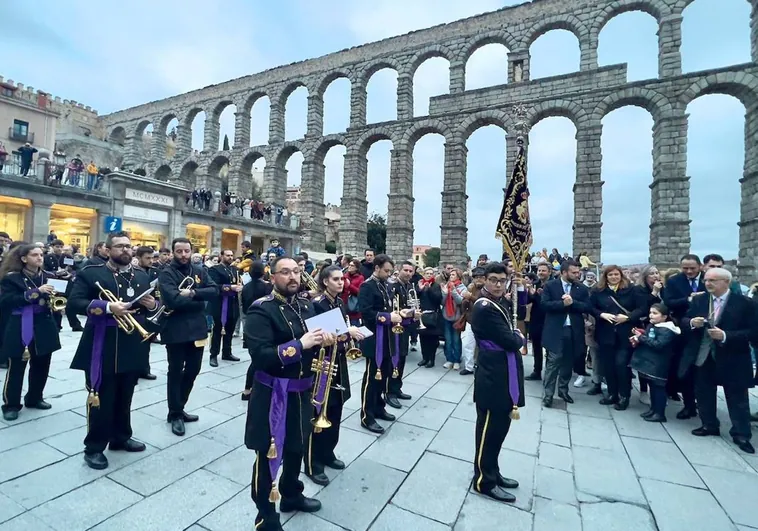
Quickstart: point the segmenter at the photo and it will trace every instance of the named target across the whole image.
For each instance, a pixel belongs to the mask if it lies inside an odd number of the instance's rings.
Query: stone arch
[[[378,128],[374,128],[363,133],[355,143],[348,147],[348,150],[357,149],[357,153],[365,157],[373,144],[382,140],[389,140],[394,147],[397,143],[392,130],[384,127],[380,127]]]
[[[196,172],[199,166],[197,162],[193,160],[190,160],[185,163],[180,170],[179,179],[181,183],[192,189],[196,187],[197,179],[197,174]]]
[[[459,59],[459,61],[465,64],[474,52],[480,48],[489,44],[501,44],[506,47],[509,51],[515,51],[518,47],[518,42],[514,37],[504,30],[497,31],[493,31],[480,36],[465,49]]]
[[[314,95],[322,99],[323,99],[324,95],[330,84],[339,79],[345,78],[352,84],[351,78],[349,74],[346,70],[339,70],[330,73],[321,80],[317,86],[316,91]]]
[[[286,142],[284,146],[279,150],[273,158],[276,168],[282,170],[286,169],[286,165],[290,158],[294,153],[301,152],[305,157],[305,153],[300,142]]]
[[[175,117],[178,121],[178,116],[175,112],[170,112],[161,118],[159,121],[158,131],[165,133],[169,124]]]
[[[671,14],[671,10],[666,4],[659,0],[617,0],[603,9],[596,18],[591,29],[590,33],[593,39],[597,39],[604,26],[613,18],[624,13],[634,11],[640,11],[649,14],[655,18],[659,25],[664,17]]]
[[[589,31],[583,23],[573,15],[564,15],[556,15],[539,20],[527,31],[525,39],[522,46],[523,49],[529,49],[538,38],[547,33],[554,30],[566,30],[572,33],[577,38],[578,44],[587,38]]]
[[[444,138],[446,143],[452,141],[453,134],[448,126],[443,122],[437,119],[430,119],[418,120],[405,131],[399,143],[398,148],[405,150],[413,151],[416,143],[424,136],[428,134],[439,134]]]
[[[551,117],[564,117],[570,119],[578,131],[580,125],[588,120],[587,112],[581,106],[574,102],[569,100],[547,100],[540,103],[530,109],[527,117],[527,121],[530,129],[544,119]]]
[[[108,142],[116,144],[122,146],[124,146],[126,142],[126,132],[124,126],[116,126],[112,129],[111,129],[108,135]]]
[[[204,108],[198,106],[194,106],[186,113],[181,123],[186,126],[191,128],[192,123],[200,112],[205,112],[207,121],[208,115]]]
[[[218,154],[211,160],[208,166],[208,172],[210,176],[216,176],[224,166],[230,165],[230,161],[229,157],[224,154]]]
[[[419,52],[408,61],[404,73],[405,73],[413,78],[416,72],[421,65],[428,60],[434,58],[442,58],[451,63],[454,58],[453,54],[449,49],[444,46],[438,45],[432,45]]]
[[[326,156],[328,152],[332,147],[339,146],[347,147],[348,144],[346,139],[341,135],[336,134],[334,135],[329,135],[323,138],[321,143],[313,150],[313,161],[319,164],[323,164]]]
[[[372,76],[377,72],[384,69],[390,69],[395,71],[399,76],[403,69],[401,63],[393,58],[384,58],[368,64],[364,66],[360,77],[362,86],[366,87]]]
[[[269,97],[268,93],[263,90],[255,90],[252,94],[248,96],[240,107],[241,111],[248,117],[252,111],[253,107],[258,100],[263,97]]]
[[[597,105],[592,114],[592,122],[599,123],[609,113],[621,107],[631,105],[643,108],[651,114],[656,122],[662,117],[671,113],[673,109],[672,105],[664,95],[652,90],[639,87],[633,87],[620,90],[607,96]]]
[[[723,94],[735,97],[748,109],[752,109],[758,102],[758,77],[748,73],[724,72],[708,75],[691,84],[682,94],[679,103],[684,109],[694,100],[702,96],[712,94]]]
[[[139,121],[137,126],[135,130],[135,138],[140,138],[145,132],[147,127],[151,125],[155,127],[151,119],[144,119]]]
[[[244,175],[252,174],[252,167],[258,160],[262,159],[267,162],[265,155],[261,151],[255,150],[251,150],[241,159],[238,170]]]
[[[507,133],[510,123],[510,117],[503,111],[493,109],[491,110],[481,111],[468,116],[458,128],[455,135],[457,143],[465,144],[473,132],[482,127],[490,125],[496,125],[502,128]]]
[[[296,80],[291,82],[287,84],[281,92],[279,96],[279,102],[283,109],[286,104],[288,99],[292,93],[296,90],[301,87],[305,87],[308,92],[309,88],[305,82],[300,80]]]
[[[167,181],[171,179],[172,175],[172,169],[168,164],[163,164],[155,170],[154,177],[156,180]]]

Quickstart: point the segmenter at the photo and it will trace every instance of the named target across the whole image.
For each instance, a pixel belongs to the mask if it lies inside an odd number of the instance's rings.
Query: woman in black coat
[[[254,261],[250,267],[249,272],[251,279],[243,288],[241,294],[242,313],[246,314],[251,305],[257,300],[271,293],[273,286],[272,284],[263,280],[265,269],[263,263],[259,261]],[[248,369],[246,378],[245,389],[240,398],[245,401],[249,400],[250,394],[252,390],[254,371],[251,363]],[[247,349],[246,342],[243,335],[243,348]]]
[[[599,402],[604,405],[614,404],[615,410],[624,410],[628,407],[631,394],[631,373],[629,366],[631,355],[631,347],[629,342],[634,326],[638,325],[632,318],[639,318],[639,311],[645,304],[640,292],[624,276],[620,267],[610,264],[604,270],[598,283],[591,292],[591,307],[596,320],[595,338],[598,345],[598,359],[601,373],[605,378],[608,386],[608,397],[605,397]]]
[[[23,402],[27,407],[39,409],[50,409],[51,405],[43,400],[43,393],[49,372],[52,353],[61,348],[58,329],[49,305],[49,299],[56,291],[47,283],[48,277],[42,270],[43,258],[42,249],[34,245],[24,244],[16,247],[4,258],[0,272],[0,310],[5,317],[3,336],[3,356],[8,359],[8,370],[3,391],[3,419],[10,421],[16,420],[21,407],[21,395],[26,365],[30,365],[28,390]]]
[[[659,304],[663,302],[664,285],[661,279],[660,273],[657,267],[653,265],[647,265],[641,270],[637,284],[635,287],[645,302],[634,314],[634,326],[639,326],[644,330],[649,319],[648,315],[651,307],[655,304]],[[648,396],[648,380],[643,375],[639,375],[640,391],[640,400],[643,404],[650,405],[650,400]]]
[[[418,296],[422,313],[421,320],[424,328],[419,328],[419,335],[422,355],[422,359],[417,365],[429,368],[434,367],[436,352],[439,346],[439,340],[442,328],[441,324],[441,306],[443,298],[440,285],[435,282],[434,272],[433,268],[426,268],[422,279],[418,285]]]

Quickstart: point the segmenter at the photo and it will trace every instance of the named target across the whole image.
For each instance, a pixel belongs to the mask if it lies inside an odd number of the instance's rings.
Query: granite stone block
[[[436,431],[440,430],[449,416],[455,408],[455,404],[426,398],[420,398],[418,402],[403,415],[401,422]]]
[[[372,531],[396,531],[402,529],[411,529],[415,531],[449,531],[450,527],[435,521],[397,507],[392,504],[388,504],[380,514],[369,530]]]
[[[632,464],[638,476],[663,481],[700,488],[705,487],[693,468],[675,445],[671,443],[627,437],[623,437],[623,441]]]
[[[635,472],[625,453],[579,446],[573,446],[573,450],[575,480],[577,489],[587,494],[593,495],[605,500],[612,500],[643,504],[646,503]]]
[[[632,529],[636,531],[657,531],[655,522],[649,511],[638,506],[625,503],[608,503],[604,502],[593,504],[581,504],[581,514],[584,531],[626,531]]]
[[[9,450],[0,454],[0,483],[16,478],[66,458],[65,454],[41,442],[33,442]]]
[[[673,531],[702,529],[707,530],[732,531],[735,527],[726,513],[709,491],[685,486],[648,479],[641,479],[641,483],[660,531]]]
[[[388,430],[384,435],[379,438],[363,453],[363,457],[369,459],[386,466],[409,473],[416,463],[437,434],[436,432],[415,426],[396,422]]]
[[[747,526],[758,526],[758,515],[756,511],[756,494],[758,494],[758,474],[752,473],[738,472],[699,465],[695,465],[696,470],[721,506],[735,523]]]
[[[566,531],[582,531],[582,524],[578,507],[571,505],[562,504],[551,500],[547,500],[543,498],[535,497],[534,526],[533,531],[553,531],[557,530]]]
[[[460,515],[453,527],[453,531],[476,531],[502,529],[506,523],[508,531],[532,531],[533,517],[531,513],[519,509],[511,505],[497,502],[471,491],[467,496],[461,510]]]

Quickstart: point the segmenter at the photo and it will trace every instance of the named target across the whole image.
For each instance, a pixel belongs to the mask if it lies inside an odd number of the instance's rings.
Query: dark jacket
[[[361,265],[360,270],[361,275],[364,277],[364,280],[368,280],[373,275],[374,271],[374,266],[373,262],[371,263],[367,263],[364,257],[360,262]]]
[[[626,350],[630,345],[628,340],[632,333],[632,328],[639,326],[639,320],[645,305],[645,301],[641,292],[631,285],[614,291],[608,287],[601,290],[593,289],[590,298],[592,309],[591,314],[596,318],[595,339],[599,346],[606,346],[610,347],[617,346]],[[599,316],[603,313],[618,314],[626,315],[629,319],[621,324],[611,324]],[[617,305],[615,299],[621,306]]]
[[[589,293],[586,287],[579,283],[572,283],[570,293],[574,302],[570,306],[565,306],[562,299],[564,293],[561,279],[557,278],[546,283],[542,295],[540,303],[545,312],[545,322],[543,330],[543,345],[547,350],[559,353],[563,351],[562,340],[564,323],[567,315],[569,316],[574,352],[583,352],[586,350],[583,313],[593,314]]]
[[[333,389],[330,393],[330,404],[335,399],[341,399],[343,403],[347,401],[351,395],[347,357],[346,356],[347,351],[350,347],[350,337],[346,334],[338,336],[337,350],[338,364],[337,373],[333,379],[333,385],[340,385],[345,388],[340,391]],[[347,313],[341,298],[332,299],[328,294],[322,294],[313,299],[313,307],[316,315],[324,313],[339,307],[345,321],[347,317]]]
[[[215,320],[220,321],[222,312],[223,299],[228,297],[227,310],[227,318],[229,322],[236,321],[239,317],[239,295],[232,290],[232,286],[237,284],[240,280],[240,272],[236,267],[217,264],[207,270],[208,274],[211,279],[218,287],[219,291],[219,295],[210,301],[207,308],[209,314],[213,316]]]
[[[639,343],[635,349],[631,361],[631,367],[654,381],[663,382],[667,380],[677,338],[682,331],[670,320],[653,326],[648,326],[644,334],[640,336]]]
[[[392,310],[392,303],[390,299],[390,288],[386,282],[381,282],[372,276],[361,285],[359,296],[359,310],[362,315],[363,323],[374,335],[362,340],[362,351],[365,358],[374,358],[376,354],[377,324],[384,325],[389,324],[389,314]],[[385,334],[383,349],[385,358],[389,358],[389,328]]]
[[[210,278],[205,268],[190,264],[182,265],[174,261],[163,268],[159,274],[159,280],[162,302],[173,313],[166,318],[161,334],[162,341],[167,344],[190,342],[207,339],[207,324],[205,316],[205,302],[212,300],[218,296],[218,287]],[[194,297],[188,297],[180,296],[178,287],[186,277],[192,277],[195,285],[191,288],[195,291]]]
[[[32,147],[22,146],[17,150],[20,156],[21,160],[21,164],[25,165],[31,163],[33,158],[33,154],[38,152],[37,148]]]
[[[646,285],[637,285],[635,287],[642,303],[642,307],[638,310],[639,318],[639,325],[634,325],[636,326],[643,325],[649,321],[649,311],[653,304],[663,303],[665,296],[665,288],[661,289],[659,296],[653,295],[652,290]]]
[[[418,290],[420,305],[422,312],[422,321],[425,327],[419,329],[419,333],[423,335],[436,335],[438,336],[442,334],[442,323],[441,306],[443,298],[440,285],[435,283],[428,288]]]
[[[664,296],[664,302],[670,311],[673,319],[677,321],[683,318],[687,313],[689,306],[689,297],[692,295],[693,291],[689,281],[685,274],[680,272],[672,276],[665,285]],[[697,292],[705,292],[705,287],[703,281],[703,274],[699,275]]]
[[[253,279],[244,286],[241,293],[242,311],[243,313],[247,313],[253,303],[257,300],[271,293],[273,288],[273,284],[266,282],[260,278]]]
[[[545,321],[546,313],[541,303],[542,299],[542,293],[544,289],[545,282],[538,280],[533,285],[535,291],[533,294],[529,294],[528,301],[532,304],[530,314],[529,333],[530,337],[541,337],[543,332]]]

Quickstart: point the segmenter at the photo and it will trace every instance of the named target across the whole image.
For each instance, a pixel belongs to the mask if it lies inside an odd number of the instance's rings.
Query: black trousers
[[[271,529],[279,529],[279,516],[276,512],[275,504],[269,501],[272,484],[272,480],[269,465],[269,461],[264,452],[256,452],[256,459],[253,469],[251,488],[251,496],[258,510],[255,520],[255,527],[256,531]],[[303,457],[300,452],[285,451],[283,451],[281,474],[277,487],[282,498],[295,499],[301,497],[304,489],[304,484],[299,480],[300,464]]]
[[[649,388],[650,395],[651,409],[657,414],[665,416],[665,413],[667,401],[667,395],[665,385],[661,382],[660,384],[656,382],[650,382]]]
[[[684,345],[677,345],[669,367],[669,376],[666,385],[667,394],[671,397],[681,392],[684,408],[694,410],[696,407],[695,384],[695,371],[694,367],[689,367],[683,377],[679,377],[678,371],[683,353]]]
[[[473,486],[477,492],[486,493],[497,485],[499,470],[498,459],[501,447],[508,433],[511,423],[508,410],[488,410],[476,405],[477,417],[475,429],[475,449]]]
[[[37,402],[42,400],[45,385],[48,377],[52,355],[40,356],[34,355],[34,341],[30,346],[31,357],[29,361],[24,361],[19,358],[9,358],[7,371],[3,389],[3,400],[2,411],[21,411],[21,396],[24,376],[27,365],[29,365],[28,386],[25,402]]]
[[[82,326],[73,308],[67,306],[65,311],[66,315],[69,325],[72,329],[81,328]]]
[[[397,396],[402,391],[402,380],[407,357],[407,355],[401,355],[398,364],[398,378],[393,378],[391,370],[386,381],[385,394]]]
[[[194,341],[166,345],[168,362],[167,392],[168,408],[168,422],[181,415],[188,400],[196,378],[200,371],[203,357],[203,347],[196,347]]]
[[[559,393],[568,393],[568,386],[572,373],[572,369],[576,355],[574,348],[571,327],[565,326],[562,330],[562,352],[547,351],[547,360],[545,364],[545,374],[543,379],[544,393],[544,397],[553,397],[556,389],[556,380]],[[582,358],[584,357],[584,352],[581,352]]]
[[[361,424],[366,425],[375,422],[375,415],[379,412],[385,410],[386,404],[381,395],[387,387],[386,379],[391,378],[392,372],[392,366],[390,356],[385,356],[382,362],[381,370],[382,374],[382,380],[375,379],[377,368],[376,360],[373,358],[366,358],[366,369],[363,376],[361,391]]]
[[[717,413],[717,392],[718,384],[715,377],[716,373],[715,361],[709,356],[701,367],[695,368],[695,389],[699,416],[703,426],[709,429],[716,429],[720,425]],[[749,440],[751,435],[750,415],[748,389],[727,385],[723,387],[732,426],[729,433],[733,437],[739,437]]]
[[[543,362],[544,354],[543,356],[542,337],[542,332],[540,329],[539,333],[532,333],[530,337],[531,337],[534,362],[533,373],[541,374],[543,367]]]
[[[232,342],[237,320],[236,318],[228,317],[226,325],[223,327],[220,318],[214,317],[213,333],[211,339],[210,353],[211,357],[218,357],[220,350],[223,357],[231,356],[232,352]],[[225,329],[225,334],[222,336],[222,329]]]
[[[138,377],[136,373],[125,373],[121,374],[103,374],[99,393],[100,407],[87,406],[87,434],[84,439],[85,453],[92,453],[103,452],[109,443],[119,445],[125,443],[133,434],[130,421],[131,403]],[[86,381],[89,389],[90,382]]]
[[[338,443],[342,412],[343,410],[343,400],[340,392],[332,390],[328,402],[326,412],[327,419],[332,423],[331,427],[324,429],[317,433],[313,430],[308,438],[306,451],[303,457],[305,474],[312,475],[323,473],[325,464],[333,462],[336,458],[334,451]],[[316,419],[316,412],[314,407],[313,416]]]
[[[614,345],[599,345],[597,358],[601,363],[600,372],[605,379],[607,384],[609,396],[629,398],[631,395],[631,370],[629,367],[629,362],[631,358],[631,350],[626,345],[620,344],[621,338],[619,338]]]
[[[420,342],[422,357],[423,360],[434,362],[435,360],[437,350],[439,346],[439,336],[436,334],[420,334]]]

